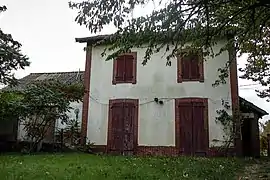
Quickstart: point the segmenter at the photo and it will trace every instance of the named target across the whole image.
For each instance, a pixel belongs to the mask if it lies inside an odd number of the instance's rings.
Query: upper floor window
[[[198,52],[194,52],[192,53],[183,53],[177,57],[177,82],[180,83],[184,81],[196,81],[203,82],[204,80],[204,72],[203,68],[204,64],[203,62],[202,53]]]
[[[136,69],[137,59],[137,53],[135,52],[131,52],[133,53],[127,53],[120,55],[115,59],[114,58],[113,67],[113,79],[112,83],[114,84],[123,83],[129,83],[136,84],[136,73],[137,67]]]

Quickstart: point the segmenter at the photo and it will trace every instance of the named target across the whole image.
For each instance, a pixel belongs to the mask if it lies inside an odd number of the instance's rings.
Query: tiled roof
[[[240,105],[240,109],[246,110],[244,109],[249,108],[254,112],[255,112],[260,116],[269,115],[267,114],[269,113],[264,110],[260,108],[251,102],[246,100],[247,99],[245,99],[241,97],[239,97]]]
[[[75,41],[80,43],[84,43],[86,42],[92,44],[92,43],[96,43],[96,42],[111,38],[113,37],[113,34],[110,34],[106,35],[99,35],[87,37],[77,38],[75,38]]]
[[[36,81],[51,80],[55,80],[59,81],[63,83],[69,84],[78,83],[83,83],[84,77],[84,71],[74,71],[70,72],[59,72],[41,73],[32,73],[18,80],[18,85],[17,85],[14,87],[10,87],[8,86],[2,89],[3,90],[21,90],[25,88],[26,86],[27,85]]]

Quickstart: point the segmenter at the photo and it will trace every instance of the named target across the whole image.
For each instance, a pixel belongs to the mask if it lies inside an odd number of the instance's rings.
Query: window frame
[[[118,56],[132,55],[133,56],[133,60],[132,64],[133,68],[132,76],[133,76],[132,80],[116,80],[117,70],[117,59],[118,57],[113,60],[113,70],[112,83],[113,85],[120,84],[128,83],[135,84],[137,83],[137,52],[133,52],[129,53],[123,53]]]
[[[182,64],[183,58],[181,54],[183,53],[187,53],[189,51],[187,50],[186,49],[181,51],[180,55],[177,56],[177,82],[180,83],[184,82],[195,81],[204,82],[204,65],[203,54],[202,50],[198,50],[196,51],[198,56],[199,75],[199,77],[197,78],[192,78],[194,79],[188,78],[190,79],[184,79],[182,73],[183,72],[182,68]]]

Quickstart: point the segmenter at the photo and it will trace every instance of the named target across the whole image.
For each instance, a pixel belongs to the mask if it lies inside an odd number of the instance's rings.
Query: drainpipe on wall
[[[241,123],[240,112],[239,101],[238,82],[237,68],[236,49],[234,43],[234,41],[232,41],[228,50],[229,55],[230,69],[230,76],[231,94],[232,110],[234,121],[234,132],[236,132],[235,135],[236,136],[234,140],[235,152],[238,157],[241,157],[242,155],[242,146],[241,127]],[[229,35],[228,37],[228,41],[230,41],[234,39],[234,37],[233,35]]]
[[[86,50],[86,59],[85,64],[84,81],[84,91],[85,89],[83,100],[82,118],[81,127],[81,144],[84,145],[86,144],[87,140],[87,130],[88,118],[89,104],[90,86],[91,67],[92,53],[92,46],[87,43]]]

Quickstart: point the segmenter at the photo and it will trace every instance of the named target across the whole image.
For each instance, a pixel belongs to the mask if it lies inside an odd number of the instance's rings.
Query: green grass
[[[0,156],[0,179],[3,180],[10,179],[8,180],[18,179],[29,180],[50,179],[65,180],[69,179],[80,180],[101,180],[105,179],[114,180],[119,180],[123,179],[132,180],[144,180],[151,179],[172,180],[177,179],[206,180],[223,180],[227,179],[230,180],[235,179],[237,171],[242,168],[242,161],[236,159],[216,158],[199,158],[181,157],[175,158],[149,157],[145,158],[141,157],[107,156],[97,156],[86,154],[56,154],[54,155],[27,155],[23,156],[17,155],[6,155]]]

